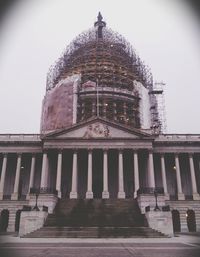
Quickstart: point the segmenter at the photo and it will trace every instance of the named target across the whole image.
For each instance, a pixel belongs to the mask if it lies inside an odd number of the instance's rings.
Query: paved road
[[[19,243],[2,243],[0,247],[0,257],[66,257],[134,257],[196,257],[200,257],[200,244],[196,243],[195,244],[187,243],[189,244],[181,243]]]

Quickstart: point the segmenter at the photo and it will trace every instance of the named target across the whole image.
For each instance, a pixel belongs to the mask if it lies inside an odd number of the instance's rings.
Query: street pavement
[[[61,239],[56,238],[54,239],[30,239],[8,236],[0,237],[1,241],[0,246],[0,257],[72,257],[136,257],[200,257],[200,240],[199,235],[179,235],[181,236],[170,238],[153,238],[155,239],[150,238],[114,239],[69,239],[65,238]]]

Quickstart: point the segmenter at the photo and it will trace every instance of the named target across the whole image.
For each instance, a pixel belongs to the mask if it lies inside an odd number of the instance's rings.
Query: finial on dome
[[[95,27],[97,27],[97,37],[98,39],[102,39],[103,38],[103,34],[102,33],[103,27],[107,26],[106,25],[106,22],[103,21],[103,16],[102,18],[101,12],[99,12],[97,18],[97,20],[94,24]]]
[[[98,22],[101,22],[103,18],[101,14],[101,12],[99,12],[97,18]]]

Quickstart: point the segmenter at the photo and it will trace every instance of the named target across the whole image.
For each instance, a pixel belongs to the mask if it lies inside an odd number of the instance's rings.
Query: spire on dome
[[[94,25],[97,29],[97,37],[98,39],[102,39],[103,37],[103,32],[102,34],[103,27],[107,26],[106,25],[106,22],[103,21],[103,16],[102,18],[101,12],[99,12],[97,18],[97,20],[94,24]]]
[[[99,23],[100,22],[101,22],[103,18],[100,12],[99,11],[97,18]]]

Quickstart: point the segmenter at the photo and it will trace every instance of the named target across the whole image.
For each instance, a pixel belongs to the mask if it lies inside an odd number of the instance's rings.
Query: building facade
[[[1,230],[11,232],[18,231],[20,226],[20,214],[24,206],[35,206],[37,197],[37,207],[48,206],[48,213],[52,213],[59,199],[136,199],[138,203],[142,213],[146,213],[147,207],[154,209],[156,199],[160,213],[167,205],[175,231],[200,231],[200,135],[165,134],[165,121],[162,114],[157,97],[163,94],[163,90],[154,86],[151,74],[126,40],[118,34],[106,28],[106,24],[99,13],[93,28],[77,37],[70,45],[55,65],[51,68],[47,78],[46,94],[43,101],[41,120],[41,134],[0,134],[0,210],[1,214],[0,225]]]

